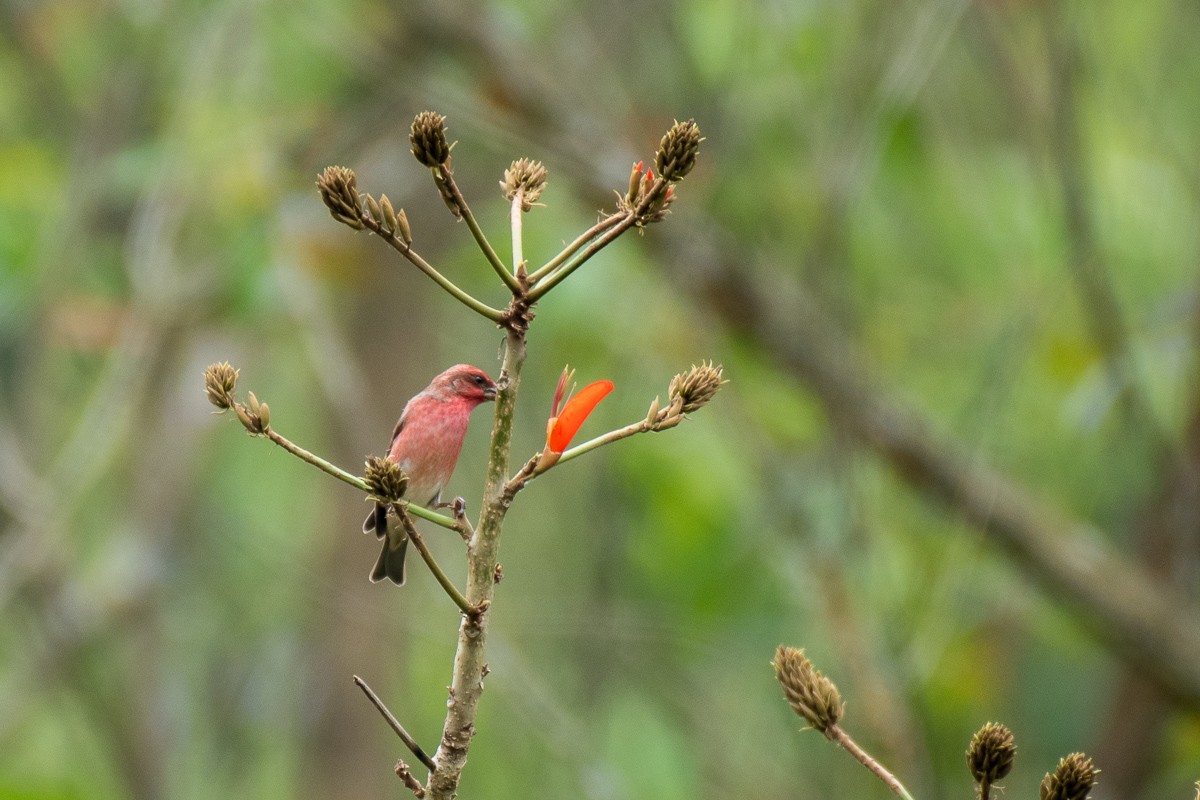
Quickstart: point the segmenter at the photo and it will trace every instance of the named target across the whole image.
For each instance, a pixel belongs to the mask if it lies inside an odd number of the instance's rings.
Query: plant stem
[[[348,472],[295,444],[278,433],[273,428],[269,428],[264,435],[273,442],[291,454],[333,476],[369,494],[371,490],[363,479]],[[422,507],[405,503],[405,507],[414,515],[445,528],[457,529],[455,520]]]
[[[502,312],[482,302],[463,290],[443,275],[413,250],[412,246],[394,235],[387,232],[367,214],[363,214],[361,219],[365,226],[396,250],[453,297],[477,313],[495,322],[501,320]]]
[[[843,748],[873,773],[896,794],[905,800],[914,800],[897,778],[858,745],[839,725],[835,724],[829,727],[825,734],[829,739]]]
[[[605,218],[576,238],[573,242],[547,263],[529,275],[530,283],[535,283],[563,264],[583,246],[607,230],[622,219],[623,215],[619,213],[615,213]]]
[[[513,272],[518,274],[521,272],[524,261],[523,250],[523,212],[522,208],[524,200],[524,188],[519,186],[513,196],[510,212],[510,221],[512,236],[512,248]]]
[[[398,502],[391,505],[404,526],[408,536],[441,586],[464,614],[471,614],[474,610],[466,599],[441,568],[437,562],[402,505]]]
[[[430,771],[435,768],[434,762],[399,722],[373,690],[356,674],[353,678],[355,684],[360,688],[385,719],[389,725],[408,748]]]
[[[495,410],[484,496],[479,522],[468,546],[468,575],[466,599],[477,613],[464,615],[460,627],[443,735],[434,759],[437,765],[428,782],[429,796],[435,800],[451,800],[455,795],[474,731],[478,705],[483,688],[485,649],[488,616],[485,612],[493,597],[500,535],[508,504],[505,494],[505,482],[509,464],[513,423],[521,370],[526,356],[524,333],[510,329],[507,333],[504,359]]]
[[[546,281],[530,291],[529,296],[531,302],[536,302],[589,259],[621,235],[635,224],[637,217],[633,212],[620,216],[617,223],[609,227],[604,234],[590,244],[575,258],[552,275],[548,277]]]
[[[265,434],[270,440],[291,454],[337,478],[365,492],[370,492],[370,488],[362,479],[343,470],[322,458],[296,445],[278,433],[273,428],[267,430]]]
[[[439,169],[445,185],[452,195],[478,246],[497,274],[511,291],[515,294],[519,293],[521,288],[513,275],[502,262],[475,219],[471,210],[453,178],[451,171],[444,167]]]

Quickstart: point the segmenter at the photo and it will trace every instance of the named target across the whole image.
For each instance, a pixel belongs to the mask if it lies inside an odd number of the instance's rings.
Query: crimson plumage
[[[429,385],[406,404],[393,432],[387,458],[400,466],[409,477],[404,499],[417,505],[430,506],[439,501],[441,492],[453,473],[463,444],[471,412],[481,403],[494,399],[497,387],[485,372],[471,365],[460,364],[449,368],[434,378]],[[404,561],[408,538],[398,521],[389,520],[387,507],[377,504],[364,523],[363,533],[374,533],[384,541],[382,551],[370,577],[372,583],[388,578],[399,586],[404,584]]]

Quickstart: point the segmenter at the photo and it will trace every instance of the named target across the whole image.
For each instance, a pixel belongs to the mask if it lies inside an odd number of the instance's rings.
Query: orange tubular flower
[[[573,396],[569,396],[567,389],[575,372],[564,368],[556,389],[550,417],[547,423],[547,436],[546,447],[535,471],[539,473],[556,463],[584,422],[598,404],[615,387],[611,380],[600,380],[588,385]]]
[[[553,452],[562,453],[595,407],[614,387],[613,381],[601,380],[588,385],[568,400],[561,412],[549,420],[547,434],[547,447]]]

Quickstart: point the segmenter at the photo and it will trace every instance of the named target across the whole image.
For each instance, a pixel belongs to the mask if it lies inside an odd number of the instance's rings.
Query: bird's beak
[[[495,386],[491,386],[484,389],[484,395],[485,399],[490,401],[495,399],[497,391],[497,389]]]

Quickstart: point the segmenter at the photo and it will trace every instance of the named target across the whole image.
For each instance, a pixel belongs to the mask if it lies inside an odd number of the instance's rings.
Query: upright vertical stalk
[[[526,356],[524,331],[509,329],[496,404],[483,504],[478,525],[468,545],[467,601],[476,611],[462,616],[442,739],[434,757],[437,766],[430,775],[427,796],[433,800],[451,800],[455,795],[475,729],[475,721],[485,673],[485,644],[488,621],[487,609],[492,599],[502,524],[509,502],[503,491],[508,472],[513,423],[521,369]]]

